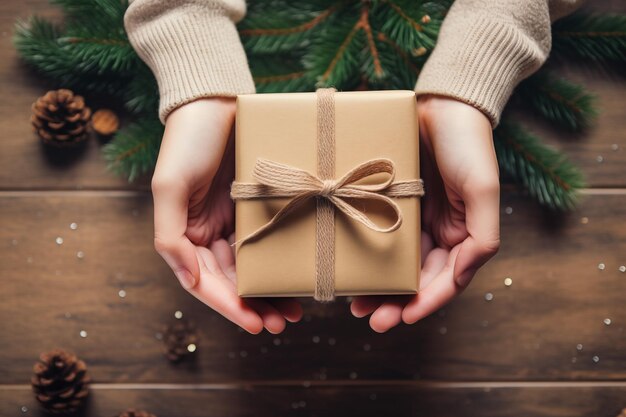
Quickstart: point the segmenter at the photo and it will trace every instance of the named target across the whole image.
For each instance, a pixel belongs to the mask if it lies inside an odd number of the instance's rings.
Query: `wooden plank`
[[[100,386],[92,390],[87,407],[79,416],[112,416],[129,407],[148,410],[159,417],[227,416],[231,417],[308,416],[343,417],[347,415],[369,416],[480,417],[617,417],[621,409],[626,406],[626,387],[555,387],[537,386],[493,388],[489,386],[468,388],[433,388],[409,386],[341,386],[243,387],[235,387],[199,389],[123,389]],[[9,390],[0,388],[0,414],[5,415],[38,415],[38,407],[27,387]]]
[[[624,295],[626,288],[626,274],[617,270],[626,263],[626,194],[588,196],[578,211],[568,216],[547,216],[523,197],[506,194],[503,198],[503,230],[503,246],[497,258],[481,272],[467,291],[448,308],[416,325],[400,327],[385,335],[373,334],[366,321],[352,318],[344,301],[328,306],[307,302],[304,323],[290,326],[282,336],[252,335],[241,332],[180,289],[172,274],[152,249],[151,202],[148,194],[79,192],[1,193],[0,198],[0,291],[4,300],[0,307],[4,336],[0,338],[0,383],[27,382],[33,361],[41,351],[60,346],[75,350],[89,364],[98,382],[211,382],[229,380],[297,379],[301,380],[368,379],[501,380],[613,380],[626,378],[626,351]],[[201,342],[196,363],[173,366],[164,361],[156,334],[177,309],[200,324]],[[511,277],[514,285],[505,287],[503,278]],[[493,301],[484,301],[487,291],[494,295]],[[125,299],[118,296],[119,289],[127,291]],[[54,242],[57,237],[64,238],[61,246]],[[82,329],[88,333],[85,339],[78,335]],[[77,223],[77,230],[69,229],[72,222]],[[84,259],[76,258],[79,251],[84,252]]]
[[[92,140],[83,153],[68,154],[64,151],[45,153],[31,131],[29,123],[31,103],[52,86],[20,63],[10,41],[16,18],[25,18],[34,13],[46,16],[59,17],[55,9],[44,0],[7,0],[0,3],[0,89],[3,93],[0,103],[0,138],[2,145],[0,156],[0,189],[110,189],[147,188],[147,181],[129,185],[122,179],[116,178],[105,171],[105,165],[100,152],[101,144]],[[626,94],[626,87],[620,78],[611,80],[592,72],[584,74],[574,70],[574,75],[599,96],[602,112],[596,127],[583,137],[575,140],[567,139],[567,135],[557,134],[540,125],[535,125],[534,129],[549,141],[561,148],[585,171],[589,186],[604,186],[617,187],[626,185],[623,167],[626,162],[626,147],[624,109],[623,98]],[[623,2],[600,1],[593,4],[594,9],[625,12]],[[602,156],[603,162],[597,163],[598,156]],[[617,145],[619,150],[613,150],[613,145]]]

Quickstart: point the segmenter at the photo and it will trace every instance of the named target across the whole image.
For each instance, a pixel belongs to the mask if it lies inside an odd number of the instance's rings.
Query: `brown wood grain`
[[[601,386],[549,387],[533,384],[521,387],[493,387],[489,386],[461,387],[436,387],[404,385],[392,386],[352,386],[348,385],[328,386],[286,386],[208,387],[204,389],[125,389],[118,387],[99,386],[92,390],[87,406],[79,416],[114,416],[129,407],[150,411],[160,417],[244,417],[304,416],[315,417],[376,416],[417,417],[617,417],[621,409],[626,407],[626,386]],[[27,387],[20,387],[9,390],[0,390],[0,414],[7,415],[43,416]],[[26,407],[26,412],[22,413],[22,407]]]
[[[0,317],[5,330],[0,338],[0,383],[27,382],[32,363],[40,351],[59,346],[73,349],[88,362],[98,382],[202,382],[287,379],[308,380],[360,379],[507,380],[613,380],[626,378],[626,311],[623,298],[626,291],[626,274],[617,270],[626,263],[626,194],[587,196],[579,210],[568,216],[548,216],[523,197],[506,194],[502,206],[514,211],[502,215],[503,245],[500,253],[477,277],[468,290],[449,307],[415,326],[402,326],[385,335],[374,334],[364,320],[353,319],[344,300],[328,306],[306,302],[307,315],[301,325],[291,325],[281,337],[268,334],[254,336],[242,332],[181,290],[171,273],[152,249],[151,203],[148,194],[124,193],[56,192],[4,193],[0,196],[0,260],[1,292]],[[156,334],[177,309],[200,324],[201,344],[196,363],[173,366],[164,361]],[[512,287],[503,286],[505,276],[513,279]],[[484,299],[488,291],[494,295],[492,302]],[[121,288],[127,292],[123,299],[117,295]],[[77,222],[78,230],[70,230],[71,222]],[[84,259],[77,259],[77,251],[84,251]],[[63,237],[63,245],[55,243],[56,237]],[[85,339],[78,335],[82,329],[88,333]],[[602,322],[606,318],[613,320],[608,326]]]

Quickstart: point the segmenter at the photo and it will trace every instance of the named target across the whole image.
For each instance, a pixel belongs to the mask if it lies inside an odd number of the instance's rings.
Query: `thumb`
[[[454,269],[454,275],[456,283],[463,288],[467,286],[479,268],[498,252],[500,243],[499,230],[499,183],[497,173],[492,177],[484,177],[473,184],[470,181],[468,190],[464,192],[464,199],[466,214],[466,226],[468,233],[467,238],[461,243]]]
[[[195,287],[198,281],[199,273],[199,267],[195,251],[195,245],[186,237],[188,205],[189,198],[186,186],[181,181],[155,176],[152,182],[152,187],[154,203],[154,223],[155,231],[154,244],[157,251],[170,267],[183,287],[189,289]]]

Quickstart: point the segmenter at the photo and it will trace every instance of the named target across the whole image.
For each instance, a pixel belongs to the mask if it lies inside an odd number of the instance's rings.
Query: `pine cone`
[[[88,137],[88,125],[91,115],[91,110],[86,106],[82,96],[76,95],[71,91],[67,89],[48,91],[44,96],[40,97],[32,106],[32,111],[31,122],[35,131],[44,143],[60,147],[72,146],[82,142]]]
[[[142,410],[137,410],[130,408],[125,411],[121,413],[118,417],[156,417],[155,415],[149,412]]]
[[[163,336],[163,341],[165,345],[165,354],[168,359],[173,362],[178,362],[193,355],[197,349],[198,337],[195,325],[192,322],[182,319],[169,325],[164,329]]]
[[[34,365],[34,375],[31,380],[32,385],[36,398],[45,409],[53,414],[64,413],[70,413],[79,409],[88,393],[88,386],[90,379],[86,371],[86,364],[73,354],[59,349],[40,354],[40,361]]]

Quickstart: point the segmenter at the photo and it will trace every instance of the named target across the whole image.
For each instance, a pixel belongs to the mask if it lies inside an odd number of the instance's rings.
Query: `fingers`
[[[422,267],[420,278],[420,291],[427,287],[441,271],[442,271],[446,264],[450,255],[450,251],[442,248],[434,248],[428,255]]]
[[[275,334],[281,333],[286,328],[286,321],[280,311],[263,299],[255,299],[251,298],[245,300],[246,304],[256,311],[262,319],[263,325],[270,333]]]
[[[235,284],[223,274],[219,265],[211,252],[207,248],[197,247],[196,252],[200,261],[201,278],[196,286],[190,290],[190,293],[226,318],[252,334],[258,334],[263,330],[264,322],[260,315],[237,295]]]
[[[297,300],[289,298],[277,298],[270,301],[271,304],[282,314],[284,318],[290,322],[294,323],[300,321],[303,315],[303,311],[301,305]]]
[[[263,321],[264,327],[270,332],[274,334],[282,332],[286,327],[285,319],[290,322],[296,322],[300,320],[302,316],[302,310],[301,306],[296,300],[288,298],[282,299],[271,299],[273,300],[251,299],[246,299],[245,303],[258,313]],[[210,250],[222,271],[228,277],[231,282],[236,283],[235,257],[231,247],[225,239],[215,240],[211,245]]]
[[[235,255],[227,240],[223,239],[219,239],[212,242],[209,249],[214,256],[223,273],[234,283],[236,282]]]
[[[396,326],[402,322],[402,312],[404,307],[411,297],[407,296],[394,296],[380,306],[380,307],[376,309],[370,318],[369,324],[373,330],[379,333],[383,333]]]
[[[154,242],[155,248],[171,268],[183,287],[189,290],[197,284],[199,273],[199,268],[195,251],[195,247],[185,234],[187,227],[188,192],[184,184],[178,180],[167,179],[155,175],[152,182],[152,187],[154,203],[154,221],[155,233]]]
[[[466,212],[466,226],[469,236],[461,243],[458,257],[454,269],[454,277],[457,285],[463,288],[467,286],[478,269],[486,262],[495,255],[499,248],[500,244],[499,217],[499,200],[500,188],[497,172],[485,173],[480,179],[475,179],[467,183],[463,192]]]
[[[362,296],[360,297],[355,297],[351,305],[351,312],[355,317],[360,318],[372,314],[369,322],[372,329],[379,333],[383,333],[399,324],[402,320],[402,315],[404,308],[413,297],[393,296]],[[422,250],[423,266],[420,279],[420,288],[426,287],[443,268],[448,260],[449,251],[439,248],[432,249],[432,240],[426,234],[422,234],[422,248],[427,250]]]
[[[444,265],[430,282],[407,304],[402,313],[402,318],[405,323],[412,324],[426,317],[444,306],[464,289],[456,285],[453,274],[454,266],[458,256],[460,247],[453,248],[446,260]],[[441,253],[438,253],[433,259],[433,263],[426,272],[428,274],[435,270],[439,269],[438,265],[441,261]]]
[[[358,318],[364,317],[370,314],[378,308],[382,304],[384,300],[382,296],[356,296],[353,300],[350,306],[351,311],[354,316]]]
[[[373,330],[379,333],[384,333],[402,322],[404,309],[412,301],[414,304],[417,295],[412,297],[393,296],[376,308],[370,319],[370,325]],[[424,262],[420,278],[420,290],[427,287],[433,280],[444,268],[448,260],[450,252],[441,248],[436,248],[430,251]]]

